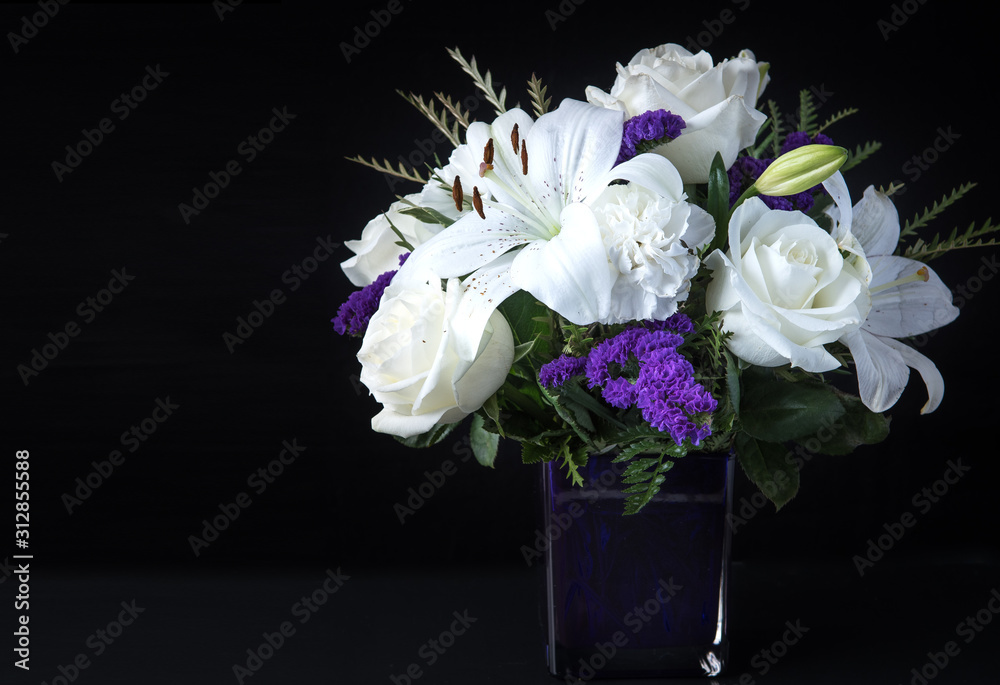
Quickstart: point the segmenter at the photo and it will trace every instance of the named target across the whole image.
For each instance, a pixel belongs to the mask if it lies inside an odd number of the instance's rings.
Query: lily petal
[[[931,413],[940,405],[944,394],[944,380],[936,366],[932,361],[909,346],[891,338],[881,338],[883,342],[900,354],[906,364],[919,372],[925,384],[929,398],[921,410],[921,414]]]
[[[934,272],[921,263],[907,258],[895,256],[872,258],[871,265],[873,270],[872,291],[872,308],[862,328],[876,335],[897,338],[919,335],[948,324],[958,316],[960,310],[953,305],[951,291]],[[913,281],[880,290],[877,287],[914,274],[922,268],[927,270],[928,281]]]
[[[866,255],[890,255],[894,252],[899,241],[900,228],[898,213],[889,197],[876,191],[873,186],[869,186],[864,192],[863,198],[853,207],[853,221],[851,229],[855,236],[860,242]]]
[[[542,116],[535,123],[526,139],[526,147],[528,158],[528,176],[534,190],[533,195],[535,202],[546,210],[553,219],[558,219],[563,207],[597,194],[603,189],[602,181],[615,162],[620,149],[625,113],[567,99],[554,111]]]
[[[838,244],[846,250],[845,243],[851,242],[852,224],[852,209],[849,190],[841,172],[837,171],[821,184],[834,201],[834,205],[827,209],[826,213],[834,220],[834,229],[830,232]]]
[[[464,276],[488,264],[511,249],[538,239],[533,225],[496,207],[487,209],[485,220],[474,213],[469,213],[422,245],[418,246],[397,273],[396,277],[403,281],[412,271],[429,269],[441,278],[447,278]]]
[[[644,153],[626,161],[613,168],[600,180],[599,184],[602,189],[613,181],[618,179],[632,182],[673,201],[679,202],[685,198],[683,182],[677,170],[665,157],[652,153]]]
[[[902,355],[895,347],[888,344],[893,339],[877,337],[863,330],[856,330],[847,334],[841,339],[848,347],[855,363],[859,386],[859,395],[866,407],[875,412],[883,412],[893,406],[899,399],[908,381],[909,371],[907,364]]]
[[[511,145],[511,131],[516,123],[520,139],[526,139],[534,123],[530,115],[520,109],[515,108],[502,114],[491,124],[476,121],[470,125],[466,135],[470,151],[477,156],[477,164],[483,160],[483,152],[488,140],[493,139],[494,154],[493,165],[496,176],[502,183],[494,182],[489,174],[485,179],[475,175],[461,179],[466,192],[471,194],[473,186],[478,185],[482,190],[484,186],[496,200],[505,204],[522,207],[529,194],[526,184],[526,178],[522,173],[522,164],[519,150],[515,153]]]
[[[462,359],[475,360],[481,338],[475,332],[482,330],[498,306],[518,290],[511,282],[511,265],[519,252],[515,251],[506,253],[489,264],[479,269],[463,281],[464,292],[453,320],[457,328],[452,332],[455,336],[454,347]]]
[[[589,207],[580,203],[575,203],[565,207],[560,216],[561,232],[549,241],[536,241],[519,250],[511,266],[511,280],[513,285],[529,292],[544,304],[575,324],[584,325],[604,320],[610,314],[612,289],[615,280],[596,218]]]

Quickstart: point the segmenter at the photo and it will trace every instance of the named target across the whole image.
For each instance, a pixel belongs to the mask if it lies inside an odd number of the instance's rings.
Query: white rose
[[[459,279],[450,279],[444,292],[440,286],[440,279],[431,276],[426,279],[410,279],[405,284],[393,282],[385,291],[377,311],[370,319],[358,356],[362,366],[360,379],[384,408],[372,421],[373,430],[406,438],[422,434],[438,424],[454,423],[480,408],[487,399],[502,386],[513,361],[514,345],[510,327],[500,312],[494,312],[480,333],[480,345],[473,359],[462,358],[455,343],[456,334],[463,322],[456,314],[464,289]]]
[[[664,109],[682,117],[687,124],[679,137],[655,150],[672,161],[678,169],[685,183],[707,183],[710,166],[716,152],[720,152],[727,169],[734,163],[739,152],[753,143],[758,130],[767,116],[753,108],[768,81],[765,63],[758,63],[751,51],[743,50],[738,57],[716,64],[706,51],[695,54],[674,43],[639,51],[626,66],[617,65],[618,75],[609,94],[593,86],[586,88],[587,100],[592,104],[623,111],[630,117],[654,110]]]
[[[706,307],[709,312],[723,311],[722,329],[733,334],[727,346],[739,358],[751,364],[768,367],[790,364],[810,372],[827,372],[841,365],[823,346],[859,328],[870,308],[871,298],[865,283],[867,270],[864,258],[857,256],[845,261],[833,237],[801,212],[771,210],[757,197],[745,202],[734,212],[729,225],[729,252],[724,255],[717,249],[705,261],[714,273],[706,293]]]
[[[456,177],[460,176],[470,197],[474,181],[478,181],[478,160],[466,144],[453,151],[449,163],[443,168],[434,170],[434,178],[424,185],[421,192],[404,196],[408,202],[398,201],[390,205],[389,210],[373,219],[366,225],[359,240],[348,240],[344,244],[356,254],[341,264],[342,269],[354,285],[363,287],[371,283],[384,272],[398,269],[400,256],[409,251],[396,244],[400,239],[390,227],[390,222],[401,232],[406,240],[415,248],[443,229],[443,225],[436,223],[425,223],[400,212],[415,205],[432,209],[454,221],[470,211],[467,205],[461,211],[456,208],[451,189]]]
[[[400,239],[391,228],[390,223],[398,229],[410,244],[415,247],[429,239],[443,227],[438,224],[423,223],[411,216],[399,212],[411,206],[401,201],[391,203],[388,211],[372,219],[365,227],[359,240],[347,240],[344,244],[356,254],[341,264],[342,269],[354,285],[361,287],[368,285],[384,272],[399,269],[399,257],[409,251],[396,244]],[[421,194],[411,194],[405,198],[416,204],[420,203]]]

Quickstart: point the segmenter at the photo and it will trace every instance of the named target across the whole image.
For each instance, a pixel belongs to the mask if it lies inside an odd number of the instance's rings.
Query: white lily
[[[460,179],[462,193],[455,192],[460,203],[472,196],[475,209],[416,249],[396,277],[404,280],[409,272],[429,267],[440,278],[463,277],[466,290],[456,322],[464,317],[471,331],[479,330],[500,303],[520,288],[529,292],[548,307],[578,325],[619,320],[612,293],[624,275],[610,257],[605,241],[608,227],[602,228],[609,197],[604,191],[617,179],[641,186],[651,197],[641,203],[648,213],[652,202],[662,201],[656,212],[674,239],[682,239],[692,251],[709,241],[714,227],[706,212],[690,204],[690,216],[678,210],[672,222],[667,208],[684,202],[683,182],[672,163],[657,154],[643,154],[614,167],[621,143],[624,113],[566,99],[557,109],[534,120],[521,109],[510,110],[490,124],[472,123],[467,132],[467,148],[485,151],[479,176]],[[479,343],[470,336],[464,343],[471,351]]]
[[[920,413],[930,413],[938,407],[944,395],[944,380],[931,360],[897,339],[926,333],[953,321],[960,311],[953,305],[951,291],[930,268],[918,261],[893,255],[900,236],[899,215],[889,197],[869,186],[852,212],[845,192],[831,192],[839,208],[831,214],[841,219],[834,233],[843,248],[862,255],[870,267],[868,290],[871,298],[871,308],[861,328],[846,334],[840,339],[850,350],[856,366],[861,400],[871,411],[882,412],[894,405],[907,385],[910,367],[919,372],[927,388],[928,398]]]

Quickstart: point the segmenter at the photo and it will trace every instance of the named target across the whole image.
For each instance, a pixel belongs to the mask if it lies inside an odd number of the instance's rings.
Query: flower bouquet
[[[382,406],[371,427],[416,448],[438,442],[467,418],[472,448],[479,463],[493,465],[501,437],[519,442],[524,463],[545,463],[549,476],[583,488],[593,460],[605,457],[618,466],[617,514],[635,515],[682,488],[673,466],[706,454],[734,455],[747,475],[779,509],[799,490],[798,467],[788,456],[796,443],[825,454],[844,454],[888,436],[887,410],[897,402],[915,368],[927,387],[926,414],[941,403],[945,384],[934,364],[905,341],[955,320],[951,291],[925,263],[953,249],[996,243],[992,222],[922,240],[916,233],[974,186],[962,185],[902,226],[891,196],[900,188],[867,189],[854,201],[843,174],[879,149],[878,142],[835,141],[837,123],[857,111],[845,108],[820,122],[809,91],[799,93],[795,117],[783,116],[776,102],[761,99],[770,81],[769,66],[747,51],[716,64],[710,55],[669,44],[638,52],[627,65],[619,65],[611,91],[588,86],[581,100],[565,100],[553,109],[545,86],[533,75],[526,86],[531,110],[507,106],[507,94],[456,49],[449,52],[496,112],[491,122],[473,121],[461,103],[438,92],[433,100],[403,94],[455,147],[446,163],[420,170],[357,157],[354,161],[423,186],[418,192],[400,197],[347,245],[355,254],[341,266],[358,290],[332,319],[337,332],[360,337],[361,381]],[[722,659],[701,658],[703,672],[717,673]]]

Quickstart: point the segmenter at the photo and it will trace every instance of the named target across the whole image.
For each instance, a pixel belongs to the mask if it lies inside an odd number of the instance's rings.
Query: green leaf
[[[450,226],[454,221],[432,208],[426,207],[413,206],[398,210],[399,213],[411,216],[423,223],[435,224],[439,224],[444,227]]]
[[[618,463],[626,461],[639,454],[653,451],[662,445],[654,441],[643,441],[629,446],[621,450],[619,454],[611,462]]]
[[[561,387],[560,398],[569,406],[571,402],[579,408],[595,415],[616,427],[624,429],[626,426],[617,419],[608,406],[593,396],[578,383],[574,380],[569,380]]]
[[[499,435],[486,430],[484,424],[483,418],[478,414],[474,414],[472,418],[470,429],[470,441],[473,452],[477,460],[481,465],[492,468],[497,455],[499,440]]]
[[[520,345],[528,343],[535,343],[532,352],[544,355],[548,354],[548,343],[545,337],[551,332],[547,323],[549,314],[548,310],[536,300],[534,296],[523,290],[515,293],[506,299],[499,307],[511,328],[515,344]]]
[[[550,461],[554,456],[551,450],[548,448],[529,441],[522,441],[522,462],[525,464],[535,464]]]
[[[737,364],[733,355],[726,351],[724,353],[726,361],[726,380],[729,399],[732,405],[734,411],[738,414],[740,405],[741,391],[740,382],[740,378]]]
[[[729,195],[730,191],[728,175],[721,155],[718,151],[714,157],[710,168],[708,185],[707,210],[715,220],[716,227],[715,234],[705,254],[724,248],[727,238],[730,213]]]
[[[500,436],[506,437],[500,421],[500,409],[497,394],[495,393],[487,399],[482,408],[487,417],[491,419],[495,425]]]
[[[814,434],[824,426],[832,425],[844,414],[845,410],[832,387],[818,382],[802,381],[794,383],[775,379],[772,374],[745,374],[743,378],[743,391],[740,408],[740,419],[744,428],[751,436],[767,442],[779,443]]]
[[[513,363],[516,363],[525,357],[530,353],[536,342],[536,340],[531,340],[529,341],[515,346],[514,353]]]
[[[749,478],[774,505],[779,510],[793,498],[798,491],[800,482],[799,473],[787,460],[788,451],[780,444],[759,441],[744,433],[736,435],[735,445],[738,461]]]
[[[858,397],[838,391],[837,395],[845,410],[844,415],[835,422],[818,430],[807,439],[800,439],[796,441],[810,451],[831,455],[844,455],[852,453],[859,445],[875,444],[884,440],[889,434],[889,419],[882,414],[874,412],[867,408]]]
[[[647,483],[643,483],[628,489],[637,491],[635,493],[629,492],[629,496],[626,499],[624,511],[624,515],[633,515],[637,513],[658,494],[660,487],[666,479],[665,475],[659,473]]]
[[[431,446],[439,442],[454,430],[460,422],[435,426],[429,431],[420,435],[407,438],[402,438],[395,436],[396,440],[406,446],[412,448],[422,448]]]

